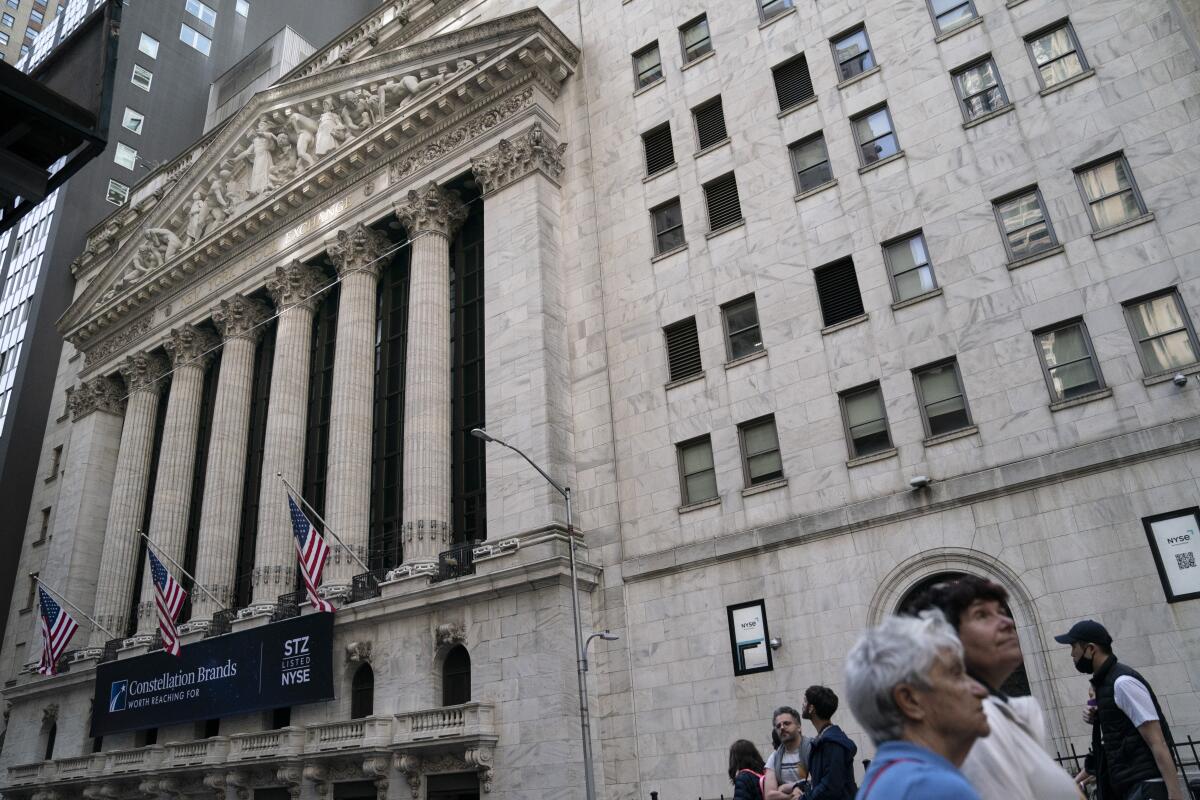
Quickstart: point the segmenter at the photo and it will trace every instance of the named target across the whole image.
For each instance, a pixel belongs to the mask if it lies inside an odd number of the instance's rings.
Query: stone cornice
[[[404,200],[395,204],[395,213],[411,238],[426,233],[437,233],[450,238],[467,218],[467,210],[456,192],[444,188],[433,182],[430,182],[420,189],[409,190]]]
[[[351,272],[364,271],[378,275],[382,267],[382,256],[389,250],[390,242],[386,234],[359,223],[347,229],[340,229],[328,239],[327,252],[337,271],[338,275],[344,277]]]
[[[213,322],[224,340],[243,338],[255,341],[260,338],[265,329],[262,323],[270,317],[272,311],[265,303],[239,294],[219,302],[212,315]]]
[[[531,128],[510,140],[502,138],[495,147],[471,161],[472,171],[480,183],[485,194],[490,194],[535,172],[540,172],[556,182],[564,170],[562,156],[568,146],[564,143],[559,144],[545,133],[539,121],[535,120]]]
[[[96,411],[102,411],[119,416],[123,415],[125,406],[124,391],[115,380],[106,376],[100,376],[82,383],[68,395],[67,405],[73,422],[77,421]]]

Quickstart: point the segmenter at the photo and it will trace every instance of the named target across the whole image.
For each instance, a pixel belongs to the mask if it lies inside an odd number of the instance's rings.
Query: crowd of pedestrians
[[[1090,688],[1082,719],[1092,728],[1092,747],[1085,768],[1072,778],[1047,752],[1044,712],[1034,698],[1009,696],[1001,689],[1023,660],[1005,589],[995,583],[972,575],[933,586],[911,602],[903,615],[889,617],[863,634],[848,654],[845,667],[845,692],[850,710],[876,748],[859,788],[854,779],[855,744],[832,719],[839,707],[839,696],[827,686],[810,686],[804,692],[802,710],[782,705],[772,715],[773,750],[765,760],[752,742],[740,738],[730,747],[729,772],[736,800],[1078,800],[1089,786],[1098,800],[1186,800],[1185,790],[1172,756],[1170,730],[1149,681],[1115,657],[1110,634],[1100,623],[1085,619],[1054,639],[1071,648],[1070,656],[1077,670],[1090,676]],[[811,724],[812,736],[805,735],[805,723]]]

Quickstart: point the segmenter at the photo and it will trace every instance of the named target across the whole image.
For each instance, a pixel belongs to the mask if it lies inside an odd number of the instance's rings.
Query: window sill
[[[1014,261],[1007,262],[1007,268],[1011,271],[1050,257],[1064,253],[1064,246],[1060,244],[1033,255]]]
[[[836,88],[842,90],[867,78],[880,72],[880,66],[876,65],[870,69],[842,81],[837,84]]]
[[[1080,74],[1049,87],[1044,88],[1039,91],[1040,96],[1044,97],[1066,88],[1094,76],[1095,72],[1094,69],[1088,69]]]
[[[681,71],[685,71],[715,56],[717,51],[712,50],[695,59],[682,65]]]
[[[797,13],[797,8],[794,6],[787,10],[779,13],[767,20],[760,22],[759,29],[762,30],[774,24],[780,20],[793,15]]]
[[[725,370],[729,370],[747,363],[766,357],[768,352],[765,348],[756,352],[728,361],[724,365]]]
[[[1023,3],[1026,0],[1007,0],[1006,4],[1006,8],[1010,9]]]
[[[52,474],[48,476],[44,479],[44,484],[48,484],[53,482],[57,479],[57,475]]]
[[[871,454],[850,459],[846,463],[846,467],[851,468],[856,467],[891,458],[898,455],[898,450],[894,447],[886,450]]]
[[[706,373],[702,370],[696,373],[685,377],[670,381],[664,385],[664,390],[669,390],[691,383],[698,381],[703,380]]]
[[[834,179],[821,185],[795,195],[794,200],[798,202],[834,187],[838,185],[838,180]]]
[[[36,540],[31,543],[31,547],[39,547],[45,544],[48,540],[49,536],[44,536]]]
[[[1094,232],[1090,235],[1094,241],[1097,241],[1152,221],[1156,218],[1153,213],[1146,213],[1140,217],[1112,227],[1099,231]]]
[[[744,488],[741,493],[743,497],[747,497],[788,486],[788,481],[786,477],[782,477],[759,485]]]
[[[687,250],[687,244],[685,243],[671,249],[655,255],[651,258],[651,264],[667,258],[676,254]]]
[[[705,239],[711,239],[730,231],[743,227],[745,223],[744,218],[718,229],[709,232],[705,234]]]
[[[944,443],[978,434],[978,428],[974,424],[965,428],[939,435],[928,437],[923,440],[923,445],[927,447]]]
[[[858,171],[860,175],[867,173],[885,165],[904,158],[905,154],[902,150],[893,155],[864,166],[860,167]]]
[[[677,507],[677,513],[682,514],[690,512],[712,507],[720,505],[721,501],[720,496],[707,500]]]
[[[935,37],[935,43],[941,43],[965,31],[983,24],[983,17],[976,17],[975,19],[944,32]]]
[[[18,614],[22,616],[30,614],[32,610],[32,607],[27,607],[19,609]]]
[[[991,120],[1009,113],[1016,108],[1011,102],[999,109],[990,112],[974,119],[963,123],[964,130],[973,128]]]
[[[817,96],[814,94],[813,96],[787,109],[777,112],[776,117],[780,119],[788,116],[801,109],[814,105],[817,101]]]
[[[942,295],[943,291],[942,287],[938,287],[934,289],[916,296],[892,303],[890,307],[894,310],[905,308]]]
[[[633,92],[633,96],[636,97],[647,92],[656,87],[664,83],[665,83],[665,77],[661,77],[643,87],[637,89]]]
[[[1082,405],[1095,401],[1107,398],[1112,397],[1113,393],[1112,388],[1105,388],[1066,400],[1052,402],[1049,406],[1050,411],[1055,412]]]
[[[1176,374],[1193,375],[1200,373],[1200,362],[1181,368],[1147,377],[1143,379],[1143,385],[1148,386],[1154,385],[1171,381]]]
[[[702,149],[697,151],[693,154],[693,158],[698,158],[711,152],[727,145],[731,142],[731,138],[727,135],[725,138]]]
[[[829,335],[833,333],[859,324],[865,322],[869,319],[869,313],[864,313],[857,316],[822,328],[820,332],[822,336]]]
[[[670,173],[676,170],[677,166],[677,162],[672,164],[659,170],[654,173],[644,176],[642,180],[643,183],[648,183],[662,176]]]

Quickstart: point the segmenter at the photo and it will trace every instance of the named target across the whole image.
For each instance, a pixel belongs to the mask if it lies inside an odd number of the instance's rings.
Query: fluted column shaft
[[[421,190],[410,191],[405,201],[396,206],[396,213],[412,240],[406,358],[404,446],[403,553],[405,564],[431,570],[440,552],[449,546],[452,490],[451,471],[451,414],[449,244],[452,234],[466,218],[466,210],[456,194],[431,183]]]
[[[282,313],[278,316],[265,436],[253,581],[253,606],[264,609],[274,607],[280,594],[292,591],[296,562],[296,556],[285,490],[276,473],[280,473],[298,487],[303,478],[313,314],[318,298],[313,296],[326,282],[319,270],[297,261],[285,267],[279,267],[267,286]]]
[[[165,370],[165,362],[157,356],[140,354],[127,358],[121,368],[128,392],[124,424],[122,430],[102,552],[95,606],[95,620],[118,638],[125,635],[134,582],[138,549],[137,531],[142,521],[152,453],[155,424],[161,388],[159,380]],[[108,635],[98,629],[92,631],[90,647],[102,647]]]
[[[213,316],[214,322],[225,340],[214,406],[209,447],[209,463],[214,467],[207,470],[200,522],[195,576],[198,583],[219,600],[220,606],[198,589],[193,592],[192,623],[207,622],[218,609],[231,606],[236,582],[236,562],[244,491],[256,343],[262,332],[261,324],[271,311],[261,302],[238,296],[221,302]]]
[[[164,424],[148,535],[154,543],[160,557],[179,581],[184,578],[168,559],[183,565],[195,465],[197,441],[203,392],[205,366],[217,341],[211,334],[189,325],[171,331],[165,346],[172,360],[173,374]],[[147,567],[142,574],[142,589],[138,610],[138,635],[152,634],[157,628],[153,585],[150,572]]]
[[[365,562],[369,539],[372,443],[375,366],[374,361],[378,277],[389,242],[385,234],[360,224],[348,230],[339,230],[327,249],[341,278],[333,375],[334,394],[331,402],[325,507],[328,526]],[[343,594],[349,587],[353,576],[363,569],[334,539],[329,538],[332,551],[325,575],[325,588],[330,595]]]

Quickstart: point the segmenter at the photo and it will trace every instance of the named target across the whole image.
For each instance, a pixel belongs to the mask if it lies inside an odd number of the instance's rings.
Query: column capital
[[[164,347],[171,359],[172,366],[177,368],[187,365],[193,365],[203,368],[219,341],[212,333],[189,324],[170,330]]]
[[[428,232],[439,233],[448,238],[460,227],[467,217],[467,210],[455,191],[446,189],[431,181],[424,187],[418,190],[410,190],[403,201],[395,203],[395,213],[411,238]]]
[[[536,172],[541,172],[556,182],[565,167],[561,157],[568,146],[564,143],[558,143],[544,132],[540,122],[535,121],[531,128],[510,140],[502,138],[495,147],[478,156],[471,159],[471,168],[486,195]]]
[[[106,376],[100,376],[89,381],[84,382],[69,393],[67,403],[73,423],[96,411],[103,411],[119,416],[124,413],[125,404],[124,393],[116,381]]]
[[[212,314],[213,322],[224,339],[245,338],[253,342],[260,338],[264,330],[261,323],[270,317],[271,310],[265,303],[242,295],[236,295],[230,298],[222,300]]]
[[[277,267],[274,273],[266,282],[266,287],[280,311],[292,305],[303,305],[312,311],[321,297],[314,296],[328,281],[324,274],[317,268],[295,260],[288,264]]]
[[[382,257],[387,251],[391,244],[386,234],[359,222],[347,229],[340,229],[327,239],[327,251],[339,275],[343,277],[355,271],[365,271],[377,276],[382,268]]]
[[[123,363],[118,368],[126,383],[129,394],[139,391],[150,391],[157,392],[161,391],[162,385],[159,379],[167,372],[167,363],[161,356],[143,352],[126,357]]]

